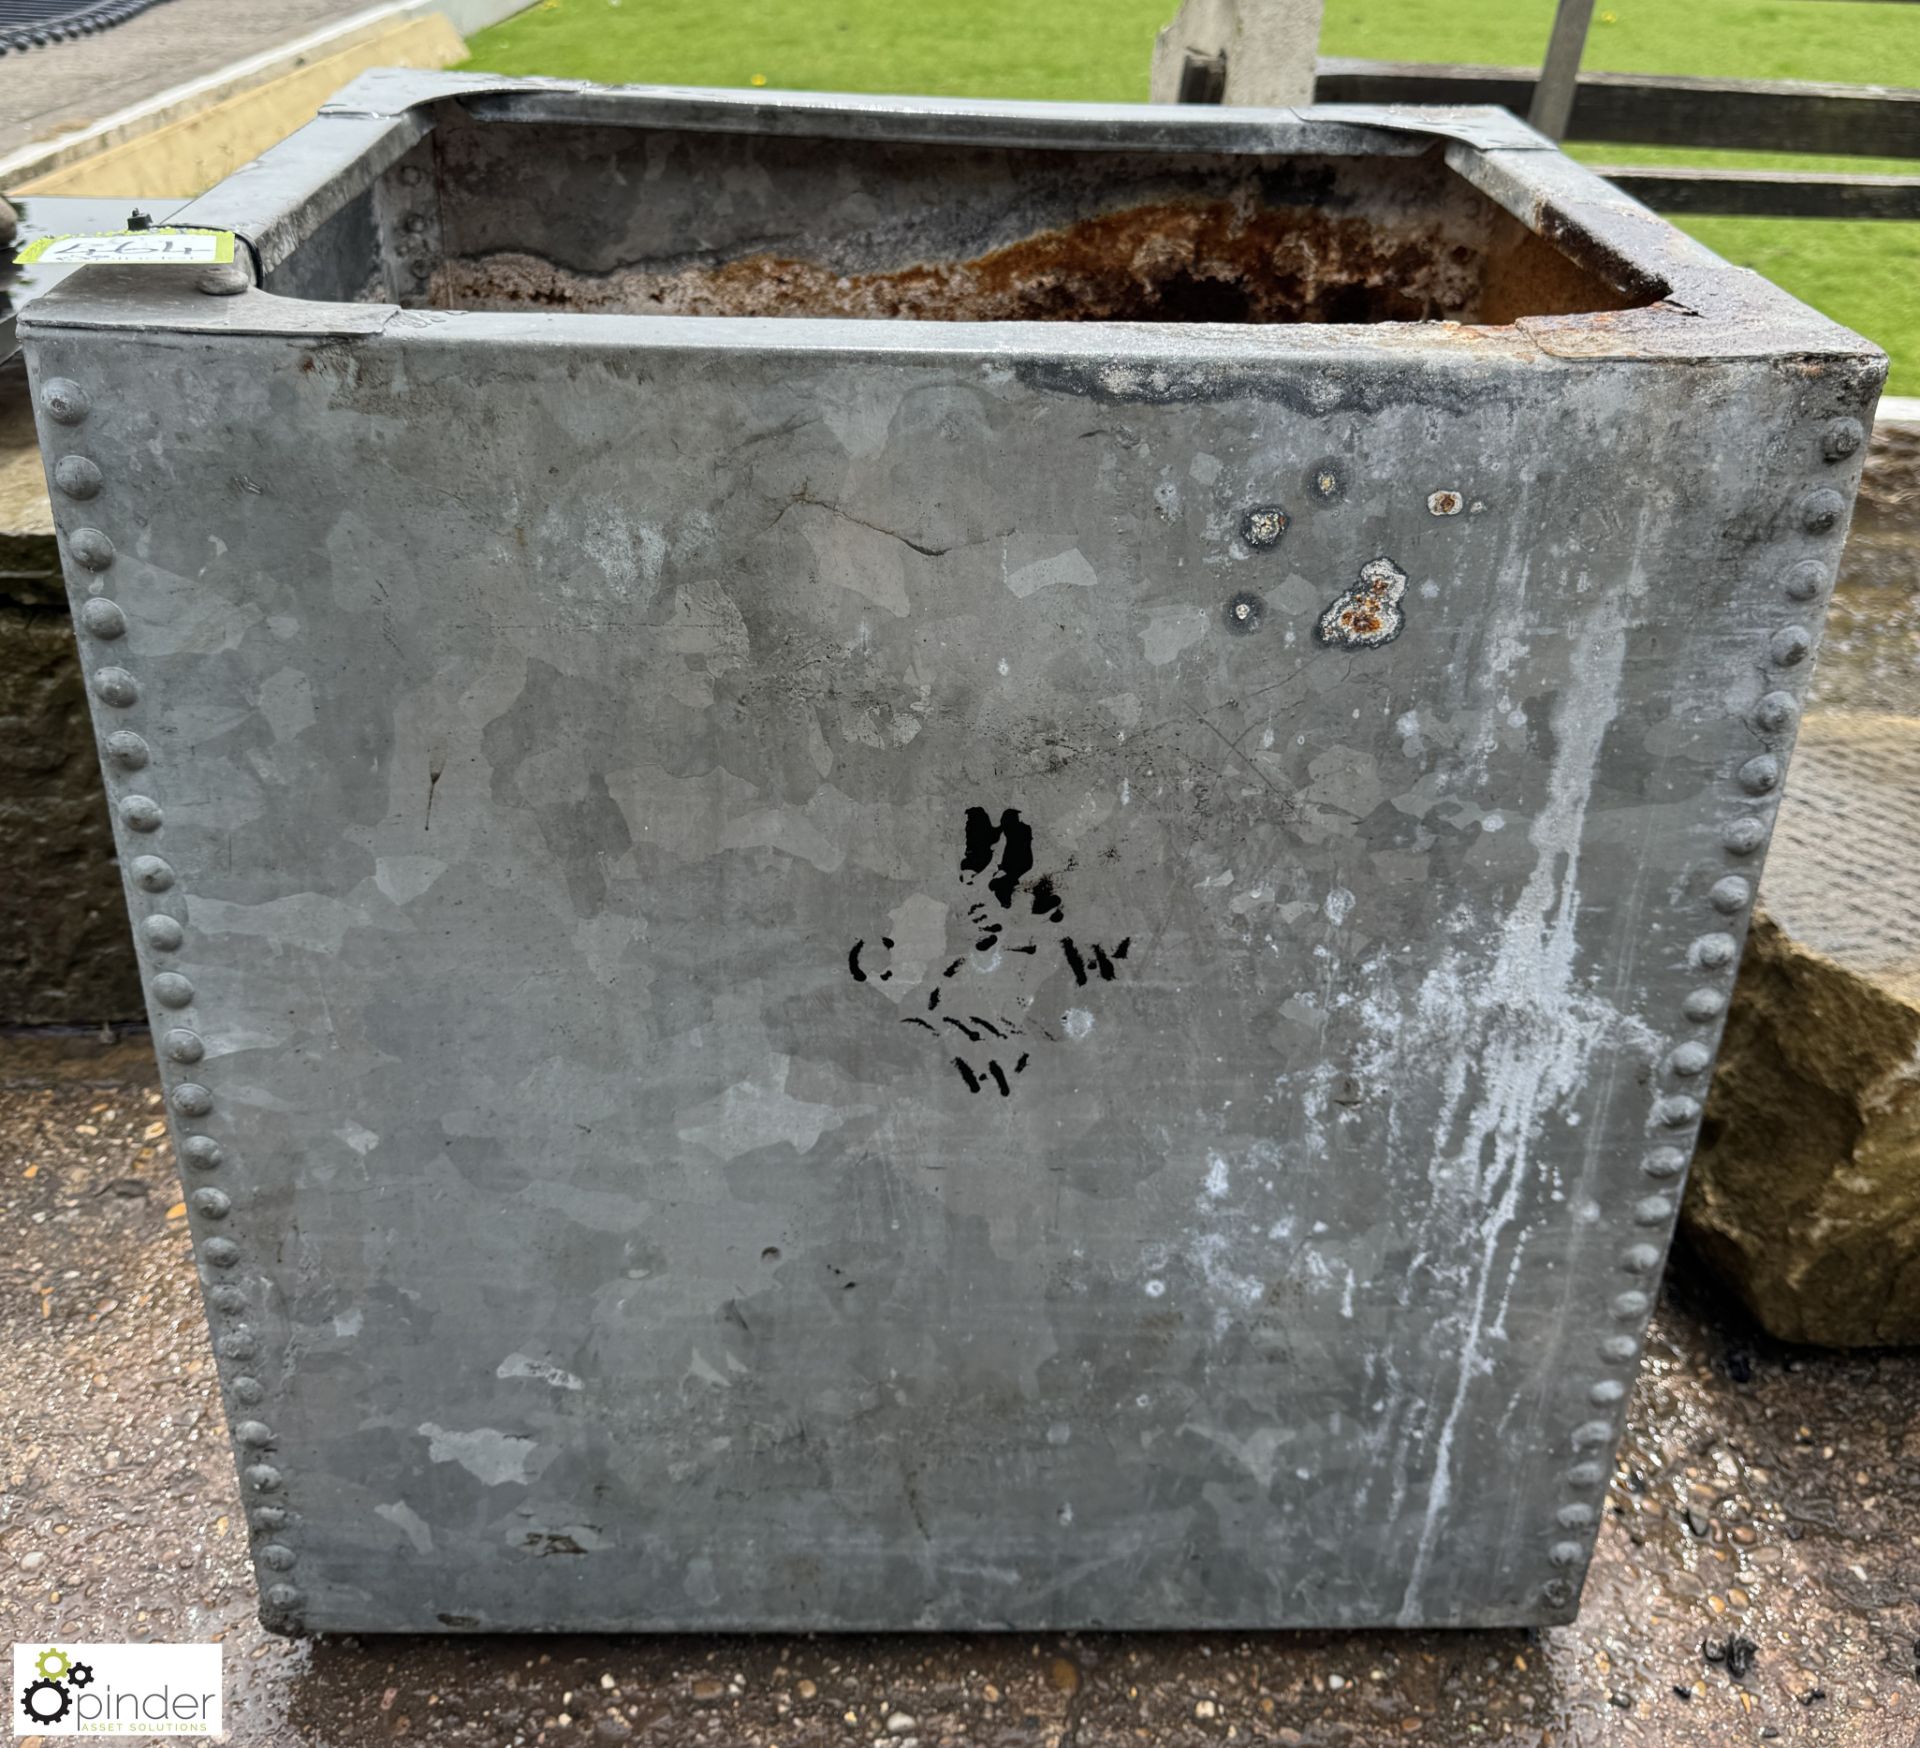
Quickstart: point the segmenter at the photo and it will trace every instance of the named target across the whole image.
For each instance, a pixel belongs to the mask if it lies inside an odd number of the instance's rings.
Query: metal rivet
[[[197,1083],[186,1082],[176,1086],[169,1096],[169,1102],[174,1110],[183,1115],[191,1117],[202,1117],[213,1109],[213,1097],[208,1088]]]
[[[1683,1010],[1687,1018],[1698,1023],[1706,1023],[1715,1019],[1724,1011],[1726,1000],[1724,993],[1718,990],[1709,988],[1698,988],[1688,993],[1683,1002]]]
[[[1632,1362],[1638,1356],[1638,1344],[1631,1336],[1619,1335],[1606,1338],[1599,1346],[1604,1359],[1618,1363]]]
[[[1797,602],[1807,602],[1818,598],[1828,587],[1830,579],[1828,568],[1816,561],[1806,560],[1795,564],[1787,574],[1784,585],[1785,592],[1789,598]]]
[[[1730,821],[1722,833],[1722,845],[1728,853],[1743,856],[1753,854],[1763,846],[1768,834],[1767,820],[1757,815],[1745,815]]]
[[[200,1254],[203,1260],[213,1266],[223,1268],[231,1267],[238,1262],[240,1253],[237,1245],[230,1239],[216,1237],[206,1240],[200,1247]]]
[[[1864,439],[1864,432],[1860,422],[1851,418],[1839,418],[1830,423],[1822,435],[1821,454],[1830,463],[1845,460],[1857,452]]]
[[[210,1187],[196,1190],[189,1199],[195,1211],[210,1219],[225,1219],[231,1210],[231,1200],[224,1192]]]
[[[196,1063],[203,1059],[205,1052],[204,1042],[198,1034],[183,1028],[177,1028],[167,1032],[162,1042],[163,1053],[172,1061],[183,1064]]]
[[[126,770],[144,769],[149,762],[150,752],[148,745],[140,735],[128,730],[117,730],[107,736],[105,744],[108,756],[119,767]]]
[[[1717,969],[1732,963],[1736,955],[1737,947],[1732,936],[1723,932],[1700,936],[1692,945],[1689,955],[1691,964],[1702,968]]]
[[[123,824],[130,830],[144,833],[158,830],[163,822],[163,812],[157,801],[148,796],[136,794],[123,797],[118,806],[118,812]]]
[[[145,855],[134,858],[129,870],[135,884],[148,893],[161,893],[171,888],[175,881],[175,874],[170,864],[156,856]]]
[[[185,1138],[181,1145],[182,1154],[191,1165],[200,1170],[213,1170],[218,1168],[224,1160],[224,1153],[217,1141],[207,1135],[195,1134]]]
[[[1797,701],[1789,692],[1775,690],[1765,694],[1757,701],[1751,717],[1758,729],[1770,734],[1777,734],[1791,727],[1795,721],[1798,713]]]
[[[1630,1246],[1620,1257],[1620,1267],[1626,1272],[1636,1274],[1650,1273],[1658,1268],[1662,1255],[1656,1247],[1649,1245]]]
[[[1636,1224],[1648,1227],[1662,1226],[1673,1216],[1674,1204],[1670,1197],[1656,1195],[1642,1198],[1634,1204],[1633,1217]]]
[[[235,261],[208,266],[196,279],[197,289],[205,294],[217,296],[233,296],[253,289],[251,275]]]
[[[1247,509],[1242,519],[1242,538],[1248,546],[1258,549],[1271,548],[1279,542],[1290,521],[1284,509],[1275,504]]]
[[[1744,911],[1751,902],[1752,890],[1750,883],[1741,876],[1729,875],[1714,883],[1709,892],[1709,901],[1715,910],[1731,915]]]
[[[230,1388],[231,1395],[238,1401],[247,1405],[255,1405],[264,1399],[265,1391],[261,1383],[253,1377],[242,1375],[233,1379]]]
[[[1345,479],[1338,463],[1330,458],[1317,463],[1309,470],[1308,479],[1309,488],[1316,500],[1322,503],[1333,503],[1343,497],[1345,492]]]
[[[216,1309],[230,1315],[237,1315],[245,1312],[248,1308],[247,1296],[242,1289],[229,1285],[220,1285],[209,1289],[208,1299]]]
[[[1553,1579],[1542,1585],[1540,1592],[1543,1601],[1550,1607],[1563,1608],[1572,1602],[1574,1594],[1573,1586],[1565,1579]]]
[[[291,1521],[291,1514],[285,1507],[277,1505],[263,1505],[253,1508],[249,1515],[249,1521],[256,1530],[271,1532],[286,1527]]]
[[[273,1492],[278,1490],[282,1483],[282,1477],[279,1471],[271,1465],[257,1464],[248,1467],[245,1471],[245,1478],[249,1485],[259,1492]]]
[[[81,608],[80,619],[83,628],[94,637],[104,640],[115,640],[125,635],[127,626],[125,614],[118,604],[104,597],[94,597],[87,600]]]
[[[1460,514],[1464,507],[1463,494],[1451,489],[1441,489],[1431,494],[1427,500],[1427,506],[1431,514],[1437,517],[1450,517]]]
[[[1748,794],[1759,795],[1770,793],[1778,784],[1780,777],[1780,766],[1778,760],[1770,755],[1761,754],[1747,761],[1739,770],[1738,781]]]
[[[1688,1162],[1686,1154],[1675,1148],[1659,1148],[1651,1152],[1644,1161],[1641,1168],[1644,1175],[1657,1180],[1669,1179],[1681,1175],[1685,1170]]]
[[[141,925],[141,933],[148,946],[157,951],[171,952],[178,950],[183,943],[184,935],[182,925],[172,916],[162,913],[148,916]]]
[[[1605,1379],[1593,1383],[1588,1389],[1588,1400],[1596,1406],[1607,1406],[1618,1403],[1625,1395],[1625,1386],[1617,1380]]]
[[[60,424],[74,426],[82,423],[90,409],[90,399],[84,390],[71,379],[57,377],[48,380],[41,389],[40,402],[43,409],[51,419]]]
[[[1616,1318],[1624,1321],[1637,1320],[1646,1316],[1650,1308],[1650,1300],[1647,1294],[1637,1291],[1628,1291],[1617,1295],[1612,1302],[1611,1311]]]
[[[1707,1047],[1697,1042],[1688,1042],[1677,1046],[1668,1058],[1668,1069],[1676,1075],[1691,1077],[1704,1072],[1712,1059]]]
[[[115,548],[110,538],[99,529],[84,526],[71,531],[67,538],[67,547],[76,562],[88,570],[99,572],[111,567],[115,557]]]
[[[1812,650],[1812,636],[1804,627],[1787,625],[1774,634],[1769,647],[1770,660],[1777,666],[1788,667],[1799,665]]]
[[[270,1587],[265,1594],[265,1601],[275,1608],[281,1610],[292,1610],[298,1608],[304,1600],[302,1593],[295,1586],[282,1584]]]
[[[241,1328],[219,1337],[216,1345],[222,1357],[247,1362],[256,1356],[258,1349],[256,1339],[250,1330]]]
[[[1553,1545],[1548,1556],[1553,1564],[1560,1567],[1576,1566],[1584,1556],[1585,1550],[1583,1544],[1570,1541],[1563,1541]]]
[[[1677,1129],[1687,1127],[1697,1121],[1701,1113],[1699,1101],[1691,1097],[1680,1095],[1659,1099],[1654,1108],[1654,1120],[1662,1127]]]
[[[96,695],[106,703],[117,708],[128,708],[137,702],[139,694],[137,683],[133,675],[123,668],[110,666],[96,670],[92,677],[92,686]]]
[[[270,1543],[262,1546],[259,1552],[261,1563],[274,1570],[283,1571],[293,1568],[297,1562],[297,1555],[293,1549],[281,1543]]]
[[[1228,630],[1241,635],[1250,634],[1259,628],[1265,613],[1265,602],[1258,594],[1243,592],[1230,597],[1225,610],[1225,622]]]
[[[275,1435],[266,1424],[257,1420],[244,1420],[233,1428],[234,1435],[238,1442],[251,1447],[263,1448],[273,1445]]]
[[[1590,1462],[1582,1462],[1571,1467],[1566,1471],[1565,1480],[1570,1487],[1583,1488],[1597,1487],[1605,1481],[1606,1473],[1601,1465]]]
[[[192,1002],[195,992],[193,984],[185,976],[171,972],[161,972],[154,977],[151,986],[155,1000],[162,1006],[172,1009],[184,1008]]]
[[[66,455],[55,464],[53,475],[55,486],[66,496],[83,502],[97,495],[103,483],[103,475],[97,465],[87,457],[76,455]]]
[[[1847,512],[1847,503],[1840,493],[1829,488],[1822,488],[1807,494],[1800,502],[1799,519],[1802,527],[1810,534],[1824,534],[1830,532],[1844,520]]]
[[[1613,1442],[1614,1430],[1609,1422],[1596,1420],[1577,1426],[1571,1435],[1570,1443],[1576,1451],[1607,1446]]]

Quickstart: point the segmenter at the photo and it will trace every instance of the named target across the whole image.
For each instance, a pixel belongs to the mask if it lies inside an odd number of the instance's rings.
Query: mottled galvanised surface
[[[91,270],[34,308],[28,339],[50,462],[85,455],[105,487],[59,511],[78,617],[115,635],[84,634],[137,922],[270,1620],[291,1629],[1480,1624],[1566,1618],[1587,1557],[1831,565],[1837,557],[1880,362],[1852,337],[1747,286],[1675,241],[1688,306],[1496,329],[1113,327],[470,314],[197,294],[191,274]],[[1380,637],[1325,642],[1325,615],[1383,583],[1404,576]],[[1640,240],[1673,233],[1617,198],[1601,219]]]

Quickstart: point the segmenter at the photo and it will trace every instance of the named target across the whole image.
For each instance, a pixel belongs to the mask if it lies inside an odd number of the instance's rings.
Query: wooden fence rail
[[[1786,81],[1750,81],[1586,72],[1578,77],[1563,131],[1568,137],[1591,142],[1870,157],[1920,159],[1920,90]],[[1920,220],[1920,177],[1624,166],[1598,169],[1635,197],[1667,213]],[[1315,96],[1321,102],[1459,104],[1493,104],[1526,116],[1533,103],[1538,76],[1530,69],[1407,63],[1321,58]]]

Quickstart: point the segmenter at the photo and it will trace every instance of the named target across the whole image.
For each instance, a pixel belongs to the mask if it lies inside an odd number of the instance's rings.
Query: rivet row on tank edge
[[[1635,1288],[1615,1295],[1609,1307],[1615,1320],[1636,1325],[1636,1334],[1604,1337],[1598,1347],[1602,1359],[1621,1365],[1636,1362],[1653,1295]],[[1796,520],[1802,533],[1828,536],[1845,522],[1846,500],[1831,488],[1819,487],[1800,498]],[[1762,694],[1747,719],[1755,730],[1770,737],[1789,734],[1799,719],[1799,699],[1777,686]],[[1821,560],[1802,557],[1788,568],[1781,588],[1789,603],[1804,605],[1820,601],[1831,586],[1833,569]],[[1784,768],[1778,754],[1766,752],[1747,757],[1735,774],[1736,786],[1751,800],[1776,799]],[[1721,829],[1721,849],[1730,856],[1748,857],[1764,847],[1772,822],[1765,812],[1736,813]],[[1765,658],[1772,669],[1802,669],[1814,641],[1805,625],[1790,623],[1769,631]],[[1737,963],[1738,945],[1731,934],[1711,929],[1692,940],[1686,960],[1695,972],[1729,971]],[[1746,876],[1726,873],[1711,883],[1706,902],[1724,918],[1741,918],[1752,908],[1753,884]],[[1703,1112],[1700,1099],[1669,1090],[1656,1097],[1651,1126],[1674,1132],[1695,1128]],[[1834,464],[1856,454],[1865,438],[1859,421],[1843,418],[1827,423],[1820,442],[1821,458]],[[1720,987],[1701,983],[1682,997],[1682,1013],[1690,1023],[1709,1026],[1725,1015],[1728,994]],[[1684,1040],[1670,1051],[1664,1063],[1669,1075],[1691,1081],[1711,1068],[1713,1050],[1698,1040]],[[1681,1146],[1662,1144],[1644,1154],[1640,1171],[1646,1178],[1665,1184],[1684,1175],[1689,1155]],[[1663,1228],[1677,1213],[1677,1196],[1661,1193],[1639,1197],[1631,1211],[1636,1225]],[[1619,1253],[1618,1266],[1628,1274],[1651,1275],[1661,1262],[1662,1248],[1637,1242]],[[1579,1461],[1563,1477],[1569,1487],[1591,1492],[1606,1482],[1603,1465]],[[1617,1379],[1600,1379],[1587,1386],[1591,1406],[1618,1406],[1627,1396],[1626,1386]],[[1572,1434],[1575,1451],[1612,1442],[1614,1428],[1607,1422],[1587,1421]],[[1585,1543],[1556,1539],[1547,1550],[1550,1564],[1577,1567],[1588,1553]],[[1558,1508],[1556,1528],[1586,1528],[1592,1521],[1592,1507],[1574,1500]],[[1572,1601],[1573,1589],[1567,1580],[1554,1577],[1541,1586],[1541,1595],[1553,1607]]]
[[[206,1300],[213,1311],[236,1320],[217,1330],[214,1345],[221,1357],[238,1362],[254,1358],[258,1339],[243,1321],[249,1295],[226,1276],[243,1261],[239,1244],[223,1234],[204,1238],[198,1250],[206,1276]],[[52,463],[52,483],[64,498],[84,503],[99,497],[107,481],[92,457],[70,452]],[[55,424],[77,429],[91,414],[91,397],[71,379],[55,377],[40,388],[40,407]],[[96,576],[113,566],[118,553],[109,534],[89,524],[68,530],[62,544],[73,563]],[[89,687],[102,704],[114,710],[132,710],[142,701],[139,680],[127,667],[105,663],[90,672]],[[102,643],[119,643],[129,632],[126,610],[105,595],[85,599],[77,615],[81,632]],[[149,742],[133,729],[114,729],[103,735],[102,750],[108,767],[130,774],[147,770],[153,758]],[[150,835],[164,828],[165,812],[154,796],[130,792],[119,797],[114,810],[124,830]],[[154,899],[175,889],[178,875],[163,857],[145,854],[128,859],[128,879],[136,890]],[[156,907],[141,920],[137,935],[149,953],[175,954],[186,942],[181,920]],[[209,1134],[190,1132],[177,1135],[180,1159],[197,1173],[215,1172],[226,1162],[223,1147]],[[203,1118],[214,1110],[214,1093],[197,1081],[181,1081],[168,1088],[167,1103],[175,1118]],[[162,1034],[159,1053],[164,1064],[195,1065],[205,1057],[204,1039],[193,1028],[176,1027]],[[175,1011],[192,1006],[196,992],[189,977],[168,969],[150,975],[149,989],[157,1005]],[[204,1184],[188,1192],[187,1205],[201,1222],[224,1223],[232,1213],[233,1200],[226,1190]],[[297,1550],[278,1539],[258,1541],[254,1554],[263,1572],[283,1573],[297,1564]],[[251,1493],[279,1495],[285,1483],[278,1467],[255,1461],[242,1471]],[[268,1423],[245,1418],[232,1427],[236,1444],[256,1452],[277,1442]],[[267,1390],[257,1377],[239,1373],[227,1382],[232,1401],[249,1408],[265,1401]],[[279,1536],[292,1519],[280,1506],[261,1506],[248,1519],[258,1537]],[[294,1586],[283,1582],[262,1586],[267,1604],[286,1615],[305,1600]]]

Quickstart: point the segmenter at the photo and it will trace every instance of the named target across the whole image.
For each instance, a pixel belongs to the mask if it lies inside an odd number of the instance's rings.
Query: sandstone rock
[[[1809,715],[1801,732],[1762,887],[1762,901],[1741,970],[1683,1213],[1686,1234],[1770,1332],[1785,1339],[1842,1346],[1920,1343],[1920,715],[1865,712]]]

